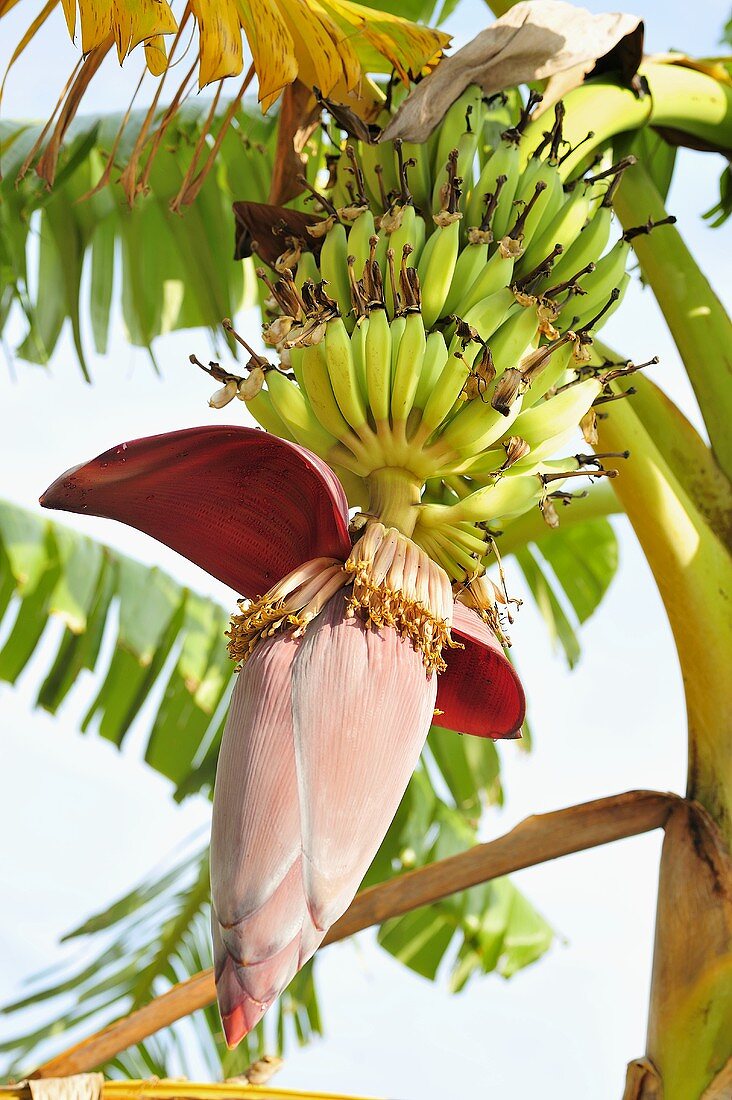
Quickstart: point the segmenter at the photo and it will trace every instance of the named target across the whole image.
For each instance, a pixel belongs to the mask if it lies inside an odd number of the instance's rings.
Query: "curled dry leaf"
[[[522,0],[451,57],[444,60],[406,99],[385,131],[382,140],[404,139],[415,142],[425,141],[440,122],[449,108],[469,85],[477,84],[489,95],[515,84],[547,79],[569,70],[576,70],[575,84],[591,71],[619,70],[627,81],[632,79],[642,57],[643,23],[638,17],[619,13],[594,15],[562,0],[545,0],[540,4]]]
[[[315,238],[308,233],[308,227],[324,221],[319,215],[302,212],[279,206],[254,202],[235,202],[233,206],[235,217],[235,260],[243,259],[255,253],[270,266],[274,266],[276,260],[288,247],[287,237],[302,241],[306,248],[318,255],[322,244],[322,238]]]

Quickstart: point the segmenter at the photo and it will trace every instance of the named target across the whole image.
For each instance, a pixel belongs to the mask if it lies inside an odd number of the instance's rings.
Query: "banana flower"
[[[314,954],[329,927],[347,909],[395,814],[432,722],[456,731],[493,738],[518,736],[525,711],[522,687],[493,632],[475,609],[455,601],[447,575],[414,544],[395,529],[366,516],[352,537],[345,491],[327,463],[303,448],[256,429],[212,425],[124,443],[60,476],[40,499],[44,507],[116,519],[152,535],[243,595],[229,633],[229,652],[240,665],[219,757],[214,796],[211,853],[212,923],[218,1001],[227,1042],[232,1047],[253,1028],[300,967]]]

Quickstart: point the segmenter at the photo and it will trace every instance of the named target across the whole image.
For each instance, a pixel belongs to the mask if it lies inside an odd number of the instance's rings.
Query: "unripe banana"
[[[435,159],[433,163],[433,176],[438,180],[443,177],[446,163],[450,152],[457,144],[460,137],[466,130],[466,113],[471,107],[471,113],[480,111],[482,103],[482,90],[476,85],[471,85],[462,94],[449,108],[440,126]]]
[[[515,202],[519,210],[528,208],[524,224],[524,238],[527,244],[538,231],[544,216],[553,217],[562,201],[562,182],[559,176],[556,164],[541,158],[532,158],[522,176],[518,185]]]
[[[533,448],[537,447],[545,440],[558,436],[570,428],[576,427],[601,391],[601,384],[597,379],[591,378],[575,385],[521,413],[513,423],[512,432],[524,440]]]
[[[449,316],[459,311],[461,301],[465,300],[468,292],[482,271],[487,262],[492,233],[471,227],[468,231],[468,241],[459,254],[456,261],[449,291],[442,308],[442,316]],[[424,255],[436,234],[432,235],[425,247]]]
[[[259,424],[269,433],[292,442],[298,442],[290,428],[277,413],[273,405],[270,393],[266,389],[261,389],[252,397],[245,401],[248,410]]]
[[[436,440],[437,446],[444,445],[461,455],[480,452],[491,446],[507,432],[521,412],[521,396],[516,398],[507,416],[493,408],[490,399],[493,387],[489,387],[484,396],[464,403]]]
[[[611,229],[612,217],[612,209],[601,205],[577,236],[553,265],[551,278],[553,283],[558,283],[571,278],[590,263],[597,263],[607,247]]]
[[[320,270],[322,278],[326,281],[328,295],[335,300],[344,319],[349,317],[352,308],[350,286],[347,261],[348,251],[347,239],[345,227],[339,222],[335,222],[324,237],[320,255]]]
[[[374,218],[370,209],[365,209],[351,225],[348,235],[347,246],[348,254],[354,257],[355,274],[359,277],[370,254],[370,240],[375,232]]]
[[[340,316],[327,322],[325,340],[325,355],[332,389],[341,412],[348,423],[359,435],[363,435],[367,419],[366,407],[362,396],[352,353],[351,339]]]
[[[390,325],[391,341],[390,391],[389,404],[391,406],[391,393],[395,376],[400,343],[406,327],[406,319],[404,315],[400,315],[393,320]]]
[[[554,436],[545,439],[537,446],[530,451],[527,457],[518,462],[508,472],[512,474],[538,473],[543,471],[546,465],[546,459],[572,445],[577,433],[577,425],[573,424],[571,428]],[[564,458],[561,463],[564,469],[573,468],[571,464]]]
[[[547,392],[562,381],[566,374],[573,356],[574,348],[573,343],[569,342],[562,347],[555,351],[538,377],[530,383],[530,387],[524,398],[524,408],[536,405]]]
[[[519,245],[512,238],[506,237],[500,241],[496,250],[486,262],[485,266],[469,289],[467,288],[459,307],[461,315],[470,310],[472,306],[503,288],[511,285],[514,267],[517,257],[521,254]]]
[[[340,409],[332,388],[325,349],[325,341],[305,348],[302,361],[302,373],[308,399],[317,418],[326,431],[350,447],[355,438]]]
[[[431,214],[431,203],[433,183],[432,178],[429,153],[426,145],[404,142],[402,146],[402,154],[405,159],[414,162],[409,172],[409,183],[415,206],[426,222]]]
[[[297,385],[293,383],[277,370],[269,370],[267,374],[267,389],[274,410],[284,423],[288,425],[298,443],[320,454],[326,454],[337,442],[336,438],[327,431],[318,420],[304,394]]]
[[[352,352],[355,371],[363,401],[367,403],[368,395],[366,376],[365,353],[366,338],[369,324],[369,317],[362,317],[358,320],[351,337]]]
[[[398,345],[392,384],[391,405],[392,423],[406,422],[413,405],[421,373],[426,345],[425,327],[420,313],[412,312],[405,319],[404,330]]]
[[[302,290],[303,283],[307,280],[314,282],[318,282],[322,277],[313,253],[309,251],[303,251],[298,262],[295,277],[295,283],[298,290]]]
[[[505,287],[488,297],[468,311],[462,324],[457,324],[449,348],[450,355],[459,354],[469,369],[472,369],[475,359],[484,349],[486,344],[511,313],[519,310],[512,291]],[[468,336],[472,332],[477,338],[472,339]]]
[[[381,232],[386,234],[387,248],[393,250],[394,256],[395,273],[398,275],[405,245],[409,245],[411,249],[406,261],[407,267],[416,267],[424,245],[425,235],[425,221],[416,214],[413,204],[396,207],[382,218]],[[395,307],[392,280],[387,278],[385,287],[387,308],[390,315],[394,315]]]
[[[421,423],[415,437],[415,443],[424,441],[435,431],[448,415],[463,389],[471,369],[460,353],[449,354],[436,385],[428,397],[424,410]]]
[[[517,266],[518,272],[530,272],[548,256],[556,244],[561,244],[565,250],[574,243],[588,219],[591,209],[591,198],[590,189],[584,186],[581,181],[575,185],[571,194],[564,197],[557,212],[544,229],[534,235],[528,244]],[[555,268],[552,267],[552,281],[558,281]]]
[[[425,327],[431,328],[443,314],[443,310],[452,282],[460,244],[460,214],[444,211],[434,217],[437,227],[424,250],[425,263],[420,262],[418,269],[421,291],[421,308]]]
[[[482,221],[486,194],[495,192],[497,179],[502,176],[506,176],[506,181],[501,191],[492,222],[492,229],[495,240],[500,240],[507,232],[514,215],[513,203],[521,173],[521,166],[518,142],[506,137],[487,161],[476,184],[472,189],[467,205],[465,219],[467,228],[479,226]]]
[[[464,521],[494,523],[499,520],[520,514],[539,502],[545,491],[540,478],[534,475],[513,478],[503,477],[493,484],[480,488],[454,505],[446,506],[435,504],[424,505],[419,511],[419,524],[428,529]]]
[[[576,327],[581,329],[590,325],[594,334],[604,326],[621,304],[630,282],[630,274],[626,271],[621,276],[617,286],[611,292],[610,298],[597,311],[591,308],[583,308],[576,323]],[[584,299],[581,303],[584,307]]]
[[[622,236],[609,252],[598,261],[594,271],[590,272],[582,281],[582,289],[586,292],[581,296],[570,296],[561,308],[559,316],[565,324],[571,324],[573,328],[578,329],[589,319],[595,316],[608,303],[612,290],[619,286],[624,275],[630,250],[629,244]]]
[[[422,412],[429,397],[437,383],[441,372],[444,367],[448,357],[448,349],[443,334],[438,331],[432,331],[426,338],[425,348],[420,376],[414,398],[414,407]]]
[[[507,319],[489,341],[489,345],[493,359],[497,378],[509,367],[517,365],[525,353],[534,346],[538,336],[538,321],[536,311],[532,305],[522,308]]]
[[[363,142],[357,144],[357,153],[364,175],[372,210],[383,211],[388,208],[388,195],[399,190],[394,149],[392,143],[371,144]],[[384,129],[392,116],[384,110],[377,118],[377,124]]]
[[[377,426],[381,423],[388,423],[391,397],[391,371],[392,339],[388,317],[384,309],[376,309],[370,313],[364,348],[365,368],[368,402],[374,416]]]

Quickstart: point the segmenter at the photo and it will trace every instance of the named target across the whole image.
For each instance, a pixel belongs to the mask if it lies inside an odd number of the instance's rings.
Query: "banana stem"
[[[385,525],[395,527],[406,536],[411,537],[418,518],[421,490],[421,484],[410,471],[389,467],[383,467],[372,472],[367,479],[369,490],[369,501],[368,512]]]
[[[612,79],[598,78],[572,89],[564,98],[566,113],[563,130],[565,140],[576,149],[562,160],[560,171],[564,179],[570,178],[600,148],[616,135],[649,124],[677,129],[721,149],[732,149],[732,87],[722,84],[709,75],[682,65],[645,61],[638,72],[647,82],[648,94],[640,96]],[[546,128],[546,120],[540,115],[526,130],[521,144],[522,160],[526,164]],[[594,134],[590,140],[584,140],[590,130]]]
[[[662,231],[634,239],[633,247],[638,257],[644,278],[651,287],[662,311],[683,361],[702,413],[715,458],[726,476],[732,480],[732,434],[729,429],[732,418],[732,321],[675,226],[666,226]],[[615,208],[625,229],[644,222],[650,217],[655,220],[666,215],[662,198],[645,166],[641,162],[626,173],[616,195]]]
[[[708,499],[697,502],[677,470],[681,465],[692,469],[699,465],[699,450],[707,450],[682,413],[647,380],[639,376],[637,386],[642,402],[624,401],[607,406],[607,417],[597,423],[602,450],[627,446],[632,456],[613,486],[632,523],[653,572],[668,615],[679,656],[684,683],[689,731],[688,795],[701,803],[713,818],[728,845],[732,842],[732,724],[725,720],[729,705],[729,655],[732,651],[732,622],[728,614],[732,591],[732,558],[725,543],[706,517]]]
[[[711,1083],[723,1077],[732,1053],[732,906],[729,891],[732,832],[732,726],[728,720],[729,655],[732,650],[732,626],[728,610],[732,589],[732,560],[725,543],[707,518],[717,478],[710,476],[708,448],[677,408],[645,378],[638,378],[638,399],[613,403],[597,426],[602,448],[629,447],[632,456],[613,485],[631,521],[659,587],[677,647],[686,696],[689,741],[688,794],[691,800],[669,825],[662,855],[648,1038],[648,1062],[631,1064],[625,1096],[629,1100],[652,1094],[636,1073],[648,1075],[666,1100],[719,1095]]]

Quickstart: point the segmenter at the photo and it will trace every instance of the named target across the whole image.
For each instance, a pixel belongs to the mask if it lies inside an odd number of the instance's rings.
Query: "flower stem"
[[[393,526],[407,536],[411,536],[417,521],[421,490],[421,484],[410,471],[391,467],[383,467],[372,472],[367,479],[369,490],[369,501],[368,512],[387,526]]]

